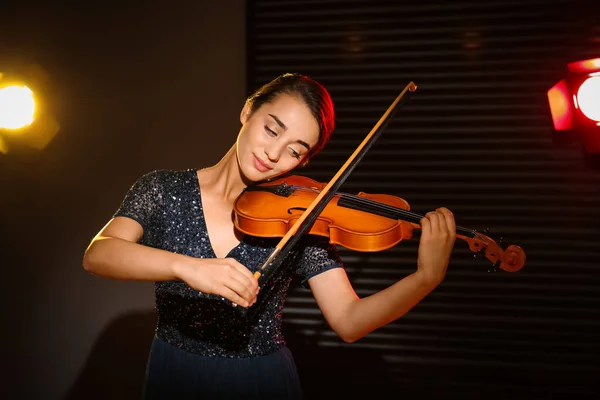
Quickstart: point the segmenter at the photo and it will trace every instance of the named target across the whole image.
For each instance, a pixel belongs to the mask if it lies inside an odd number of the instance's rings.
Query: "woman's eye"
[[[267,133],[274,136],[277,136],[277,133],[269,128],[269,127],[265,125],[264,128]]]
[[[299,153],[292,149],[290,149],[290,151],[293,157],[298,158],[296,159],[300,159],[301,155]]]

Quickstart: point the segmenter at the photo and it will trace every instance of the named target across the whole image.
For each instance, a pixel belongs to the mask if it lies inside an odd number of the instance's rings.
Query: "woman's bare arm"
[[[207,293],[217,294],[245,307],[254,304],[258,290],[257,281],[247,268],[232,258],[218,259],[195,258],[146,246],[138,243],[144,233],[140,224],[132,219],[124,217],[115,217],[95,236],[86,250],[83,259],[83,268],[94,275],[110,278],[124,280],[153,281],[182,280],[194,289]]]
[[[357,296],[344,270],[336,268],[315,276],[308,281],[314,296],[325,318],[333,330],[346,342],[352,342],[361,338],[372,331],[399,318],[415,306],[442,282],[445,276],[451,252],[454,245],[456,229],[452,213],[447,208],[442,208],[427,214],[421,222],[423,232],[420,241],[417,271],[387,288],[362,299]]]

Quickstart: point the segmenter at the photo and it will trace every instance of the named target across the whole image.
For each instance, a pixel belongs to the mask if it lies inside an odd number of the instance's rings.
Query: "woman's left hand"
[[[436,286],[443,281],[449,263],[450,257],[456,238],[456,227],[454,217],[451,211],[442,207],[433,212],[429,212],[421,220],[421,235],[418,254],[418,264],[417,275],[423,278],[425,283],[429,285]]]

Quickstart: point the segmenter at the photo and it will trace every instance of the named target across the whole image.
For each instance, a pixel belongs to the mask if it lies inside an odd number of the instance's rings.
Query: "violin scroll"
[[[510,245],[503,250],[492,238],[478,232],[473,238],[461,235],[457,235],[457,237],[464,240],[468,243],[470,250],[476,253],[480,252],[485,248],[485,257],[492,262],[494,266],[499,268],[507,272],[517,272],[525,265],[526,257],[524,250],[520,247],[516,245]]]

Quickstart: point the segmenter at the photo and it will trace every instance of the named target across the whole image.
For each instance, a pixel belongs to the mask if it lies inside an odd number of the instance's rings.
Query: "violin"
[[[389,249],[403,240],[412,239],[414,229],[419,229],[423,215],[410,212],[410,205],[405,199],[387,194],[370,194],[361,192],[356,195],[336,192],[319,214],[306,233],[327,237],[330,243],[339,245],[352,250],[364,252],[375,252]],[[239,231],[253,236],[264,237],[284,237],[297,222],[326,185],[305,176],[294,175],[247,187],[234,203],[234,224]],[[526,257],[524,252],[519,246],[511,245],[504,250],[491,238],[474,230],[456,226],[457,237],[467,242],[471,251],[478,253],[485,249],[485,257],[496,267],[508,272],[516,272],[524,266]]]

